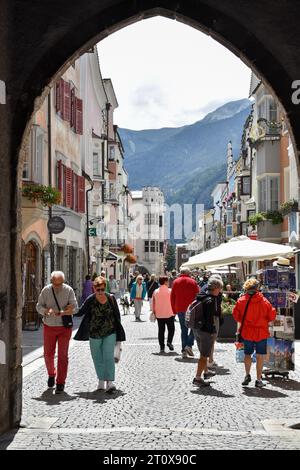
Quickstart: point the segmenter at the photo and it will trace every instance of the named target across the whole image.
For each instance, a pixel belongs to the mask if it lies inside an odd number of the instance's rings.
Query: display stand
[[[268,350],[265,362],[265,368],[262,373],[266,377],[273,377],[278,376],[289,379],[289,371],[295,370],[294,357],[295,324],[294,317],[295,306],[299,298],[295,291],[295,272],[289,268],[274,267],[263,270],[263,284],[262,293],[270,302],[277,311],[277,315],[275,320],[270,327],[270,337],[268,340]]]

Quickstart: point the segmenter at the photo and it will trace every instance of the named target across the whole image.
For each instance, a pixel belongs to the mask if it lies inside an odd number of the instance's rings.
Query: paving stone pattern
[[[181,359],[180,326],[176,322],[175,351],[160,356],[157,338],[157,325],[148,321],[149,313],[146,303],[142,323],[135,322],[133,315],[123,316],[122,320],[127,334],[127,340],[124,344],[121,361],[117,366],[116,384],[118,391],[112,395],[96,390],[97,380],[90,355],[88,343],[71,342],[69,374],[65,394],[56,396],[46,387],[47,377],[45,368],[40,366],[24,379],[22,428],[15,433],[0,437],[0,449],[180,449],[300,449],[300,430],[288,435],[269,435],[264,428],[261,421],[272,419],[300,419],[300,370],[290,373],[290,381],[286,382],[279,378],[270,381],[265,390],[254,389],[254,380],[248,388],[240,387],[245,373],[243,365],[235,363],[234,344],[217,343],[215,359],[223,366],[217,369],[218,375],[211,380],[211,387],[204,389],[194,388],[191,383],[195,373],[197,359]],[[255,378],[254,367],[251,375]]]

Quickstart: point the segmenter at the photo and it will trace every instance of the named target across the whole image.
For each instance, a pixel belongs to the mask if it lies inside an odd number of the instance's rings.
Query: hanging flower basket
[[[121,251],[125,253],[126,254],[132,254],[133,252],[133,248],[132,246],[128,244],[124,244],[122,248],[121,247]]]
[[[40,185],[30,184],[24,186],[22,190],[22,195],[28,199],[33,202],[39,201],[44,206],[50,207],[56,204],[60,204],[61,200],[61,192],[56,189],[52,187],[48,186]]]
[[[290,200],[280,205],[280,213],[284,216],[285,216],[292,212],[296,212],[299,210],[298,203],[299,202],[294,199],[292,200]]]
[[[135,256],[131,254],[129,254],[125,259],[125,261],[131,264],[135,264],[137,263],[137,259],[136,256]]]

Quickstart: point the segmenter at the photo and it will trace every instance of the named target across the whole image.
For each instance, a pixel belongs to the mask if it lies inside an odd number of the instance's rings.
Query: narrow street
[[[180,352],[180,325],[176,322],[175,351],[160,356],[157,338],[157,325],[149,322],[149,304],[145,303],[141,323],[135,323],[133,315],[123,316],[122,321],[127,333],[127,341],[124,345],[121,361],[117,367],[116,383],[118,390],[112,395],[95,390],[97,382],[89,350],[89,344],[71,341],[70,366],[65,394],[57,396],[46,387],[47,377],[40,351],[35,352],[37,358],[31,362],[27,360],[24,369],[23,409],[22,427],[17,432],[4,435],[0,439],[0,450],[35,449],[43,450],[64,449],[103,449],[107,450],[140,449],[155,450],[220,449],[300,449],[300,432],[280,428],[280,421],[300,422],[300,369],[299,344],[297,344],[297,371],[290,374],[290,380],[284,383],[279,377],[262,390],[255,389],[253,385],[243,389],[240,385],[244,375],[243,365],[235,363],[234,344],[217,343],[215,360],[221,365],[217,376],[211,380],[211,387],[204,390],[192,386],[197,359],[182,359]]]

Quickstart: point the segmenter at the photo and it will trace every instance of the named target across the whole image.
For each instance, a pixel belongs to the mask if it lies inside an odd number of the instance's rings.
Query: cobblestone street
[[[235,364],[234,344],[217,343],[215,360],[221,365],[209,388],[201,390],[190,385],[195,373],[197,359],[181,359],[180,325],[176,322],[175,351],[160,356],[157,338],[157,325],[149,322],[148,305],[144,305],[143,323],[135,323],[133,315],[123,316],[122,320],[127,334],[127,341],[124,345],[121,361],[117,366],[116,383],[118,390],[112,395],[96,390],[97,381],[90,355],[88,343],[72,342],[70,353],[70,369],[65,394],[57,396],[46,387],[47,375],[41,358],[24,367],[23,416],[21,430],[0,437],[0,449],[145,449],[149,450],[196,449],[300,449],[300,432],[281,427],[279,422],[300,422],[300,379],[298,354],[298,370],[290,374],[288,383],[278,378],[271,380],[265,389],[259,390],[254,388],[254,380],[248,388],[243,389],[241,385],[244,374],[243,364]]]

